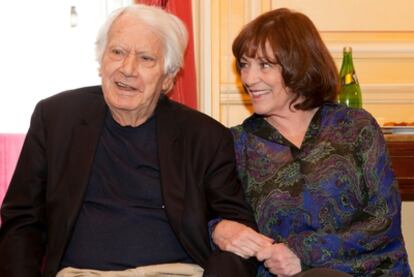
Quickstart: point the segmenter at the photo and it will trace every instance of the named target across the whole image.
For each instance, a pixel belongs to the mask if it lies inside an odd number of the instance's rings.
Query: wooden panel
[[[386,135],[386,139],[392,163],[392,165],[398,180],[401,194],[403,201],[414,201],[414,135]]]
[[[306,14],[312,19],[317,27],[323,31],[374,31],[378,30],[389,31],[399,31],[414,30],[414,18],[411,13],[414,7],[414,2],[411,0],[400,0],[396,1],[382,0],[351,0],[343,1],[321,0],[272,0],[272,8],[287,7],[297,10]]]

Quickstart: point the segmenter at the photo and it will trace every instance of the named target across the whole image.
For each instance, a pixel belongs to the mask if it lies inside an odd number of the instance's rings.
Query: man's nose
[[[134,53],[129,53],[128,56],[127,54],[123,60],[121,68],[121,72],[127,76],[130,76],[135,75],[136,71],[138,67],[138,61]]]

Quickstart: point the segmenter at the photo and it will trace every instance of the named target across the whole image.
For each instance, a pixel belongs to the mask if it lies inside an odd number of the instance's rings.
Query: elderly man
[[[0,231],[0,276],[171,276],[255,276],[256,263],[227,252],[211,250],[208,222],[215,218],[231,219],[256,229],[253,217],[236,177],[232,137],[226,128],[209,117],[169,100],[164,94],[173,87],[175,76],[181,67],[187,42],[187,34],[182,21],[160,9],[143,5],[133,5],[115,12],[102,27],[97,40],[97,50],[102,86],[83,88],[61,93],[40,102],[36,107],[16,170],[1,210],[3,224]]]

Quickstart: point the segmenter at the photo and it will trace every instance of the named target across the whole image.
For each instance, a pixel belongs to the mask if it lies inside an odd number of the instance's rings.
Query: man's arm
[[[251,208],[245,200],[243,190],[240,183],[237,178],[235,160],[233,141],[230,131],[224,128],[220,134],[216,134],[219,138],[219,142],[214,152],[211,153],[213,158],[210,164],[205,178],[206,190],[209,206],[215,216],[222,218],[224,220],[231,220],[242,224],[249,227],[254,232],[257,228]],[[206,276],[255,276],[257,265],[256,258],[246,259],[229,252],[218,249],[210,256],[205,273]]]
[[[206,173],[205,178],[206,191],[209,207],[213,212],[216,215],[224,219],[233,220],[257,230],[257,226],[250,205],[246,202],[243,189],[237,177],[233,141],[230,131],[222,128],[221,132],[216,135],[219,136],[216,147],[210,154],[211,160]]]
[[[230,252],[224,252],[217,249],[209,258],[203,276],[208,277],[241,277],[256,276],[257,268],[258,264],[256,258],[244,259]]]
[[[40,276],[40,269],[45,250],[46,238],[45,201],[45,186],[47,170],[45,142],[44,131],[41,116],[41,109],[39,104],[32,115],[31,126],[25,140],[17,166],[1,209],[2,224],[0,230],[0,276]]]

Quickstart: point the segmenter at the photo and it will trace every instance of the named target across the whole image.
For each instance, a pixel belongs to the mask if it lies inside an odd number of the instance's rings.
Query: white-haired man
[[[176,17],[158,8],[142,5],[133,5],[115,12],[102,27],[97,39],[97,54],[103,86],[82,88],[61,93],[39,102],[32,116],[31,123],[16,170],[1,210],[2,224],[0,231],[0,276],[202,276],[255,276],[256,260],[243,259],[231,253],[211,249],[208,222],[215,218],[231,219],[255,228],[254,218],[244,199],[241,187],[236,178],[232,136],[225,127],[207,116],[169,100],[164,94],[173,87],[175,77],[182,65],[187,39],[185,27]]]

